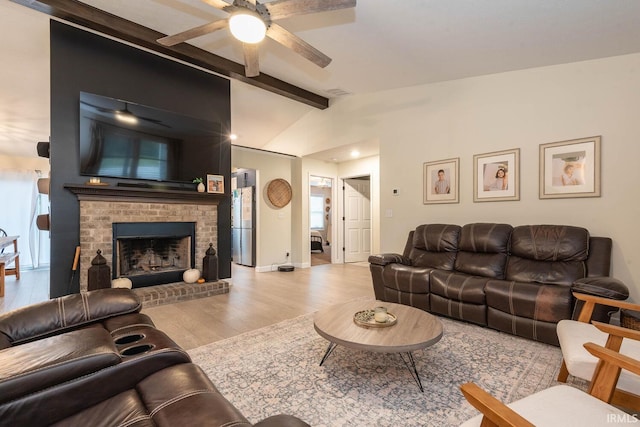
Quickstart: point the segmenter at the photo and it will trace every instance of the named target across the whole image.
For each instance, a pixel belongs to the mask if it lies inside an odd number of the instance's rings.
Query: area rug
[[[398,355],[353,350],[338,346],[323,365],[318,366],[328,344],[313,328],[313,315],[309,314],[188,351],[195,362],[202,367],[221,392],[253,423],[272,415],[282,413],[295,415],[315,427],[360,426],[456,426],[478,413],[466,401],[459,390],[460,385],[469,381],[475,382],[501,400],[509,402],[553,385],[561,362],[561,353],[558,348],[476,326],[443,318],[444,335],[440,342],[428,349],[413,353],[424,388],[423,394]]]

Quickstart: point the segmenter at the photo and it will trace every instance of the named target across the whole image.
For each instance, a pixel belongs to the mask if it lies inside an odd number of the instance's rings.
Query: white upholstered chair
[[[567,385],[558,385],[533,394],[508,405],[504,404],[473,383],[467,383],[461,386],[464,396],[481,414],[463,423],[461,427],[487,427],[498,426],[502,427],[559,426],[567,427],[572,426],[581,427],[634,424],[639,422],[637,418],[609,404],[617,383],[617,379],[621,369],[628,370],[640,375],[640,361],[592,343],[583,345],[589,353],[600,359],[597,371],[592,380],[588,393]]]
[[[592,314],[596,304],[603,304],[631,310],[640,311],[640,305],[622,301],[617,301],[589,295],[574,293],[574,297],[585,302],[577,320],[561,320],[557,326],[557,332],[563,356],[563,362],[557,380],[561,382],[566,382],[569,375],[588,381],[592,378],[597,365],[598,359],[588,352],[583,345],[587,342],[591,342],[640,360],[640,331],[597,322],[590,323]],[[640,410],[640,376],[626,371],[622,371],[612,400],[614,404],[628,408]]]

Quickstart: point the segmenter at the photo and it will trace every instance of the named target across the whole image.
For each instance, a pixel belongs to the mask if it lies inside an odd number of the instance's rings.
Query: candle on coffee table
[[[383,323],[387,322],[388,318],[387,308],[385,307],[375,307],[374,312],[374,320],[379,323]]]

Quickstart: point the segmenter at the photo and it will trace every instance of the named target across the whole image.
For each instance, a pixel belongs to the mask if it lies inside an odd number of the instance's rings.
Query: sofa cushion
[[[583,278],[586,274],[586,270],[583,262],[552,262],[538,261],[511,256],[508,260],[505,279],[513,281],[524,282],[532,282],[552,284],[559,284],[569,286],[576,280]]]
[[[488,306],[486,313],[486,324],[491,328],[510,334],[542,342],[556,346],[559,346],[556,331],[556,323],[552,322],[546,322],[518,316],[507,313]]]
[[[576,388],[566,385],[555,385],[507,405],[533,425],[540,426],[546,426],[569,425],[585,427],[613,425],[620,423],[619,425],[634,424],[638,421],[635,416],[626,413]],[[480,414],[464,423],[459,427],[481,427],[484,417]]]
[[[429,294],[429,275],[433,268],[419,268],[397,264],[391,264],[384,267],[383,276],[385,287],[400,291],[421,294]]]
[[[431,312],[462,320],[468,321],[486,326],[486,308],[485,295],[483,289],[488,279],[454,272],[450,272],[439,270],[435,270],[431,272],[429,303]]]
[[[473,275],[500,279],[504,278],[504,272],[507,259],[510,238],[513,227],[507,224],[481,223],[475,223],[473,224],[468,224],[462,227],[459,245],[459,250],[455,262],[455,270],[461,272]]]
[[[484,305],[486,302],[484,288],[489,279],[486,278],[439,270],[435,270],[431,273],[430,284],[430,293],[441,296],[452,300]]]
[[[412,265],[419,267],[426,267],[437,268],[445,270],[452,270],[455,261],[461,227],[456,225],[438,224],[427,224],[418,226],[413,233],[413,245],[409,256],[412,261]]]
[[[579,227],[548,225],[529,225],[516,227],[512,235],[511,256],[508,261],[505,279],[523,282],[551,283],[569,285],[578,279],[585,277],[587,273],[585,262],[587,258],[589,247],[589,234],[587,230]]]
[[[109,426],[122,425],[149,426],[251,426],[248,420],[229,402],[219,392],[199,367],[190,363],[185,363],[168,367],[149,376],[132,387],[128,388],[108,399],[104,400],[58,422],[54,426]]]
[[[517,257],[539,261],[564,262],[584,261],[588,258],[589,242],[589,234],[586,229],[578,227],[554,225],[526,225],[513,228],[511,243],[511,253]]]
[[[488,306],[511,315],[546,322],[556,323],[561,320],[571,318],[571,309],[573,300],[570,287],[561,285],[544,285],[536,283],[529,283],[501,280],[488,280],[485,287],[486,301]]]
[[[571,320],[561,320],[557,326],[557,333],[564,360],[570,374],[581,379],[588,380],[592,378],[599,359],[587,351],[583,344],[589,342],[604,346],[609,335],[596,328],[593,324]],[[636,394],[640,394],[640,376],[622,369],[616,388]],[[640,354],[640,342],[633,339],[623,339],[619,353],[635,358]]]

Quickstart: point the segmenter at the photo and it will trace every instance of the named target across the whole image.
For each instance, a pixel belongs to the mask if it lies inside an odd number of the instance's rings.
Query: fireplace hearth
[[[137,288],[181,281],[184,271],[195,267],[195,234],[196,224],[192,222],[129,222],[125,223],[113,223],[113,261],[112,278],[125,277],[132,281],[133,288]]]

